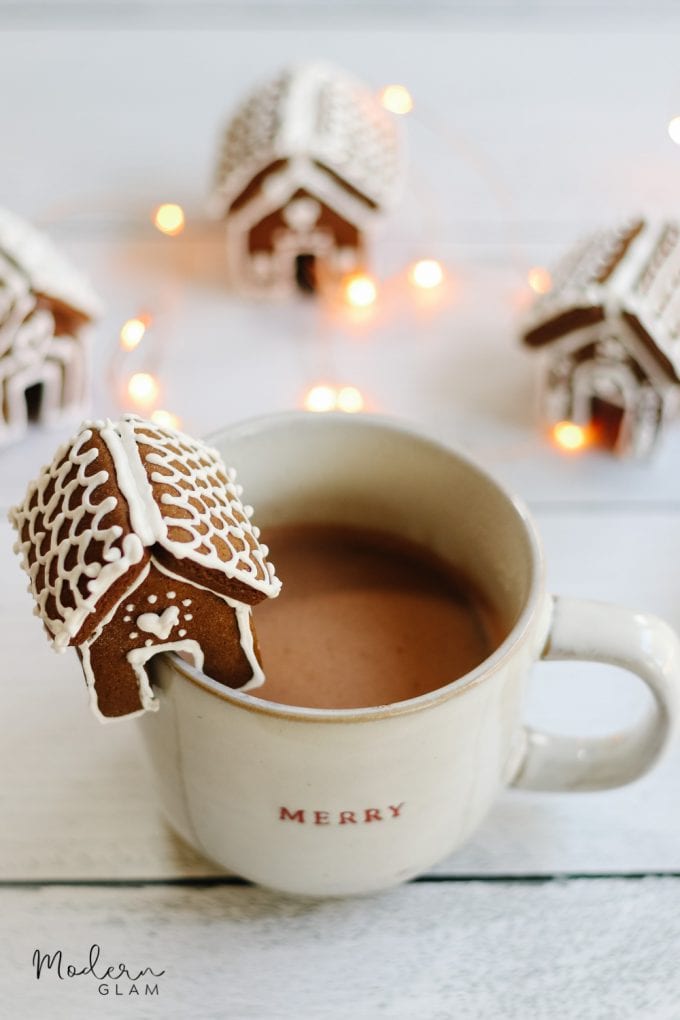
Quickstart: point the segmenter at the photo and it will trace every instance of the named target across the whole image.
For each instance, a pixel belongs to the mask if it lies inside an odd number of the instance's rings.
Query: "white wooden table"
[[[187,430],[201,433],[258,413],[298,406],[305,389],[324,375],[361,387],[375,409],[398,415],[471,454],[532,505],[545,541],[552,589],[652,609],[680,627],[680,423],[651,463],[631,466],[596,455],[565,460],[534,430],[533,366],[515,342],[515,320],[527,266],[547,260],[582,229],[639,210],[676,213],[680,191],[680,151],[666,137],[666,121],[680,110],[676,14],[647,4],[592,10],[525,3],[450,5],[267,3],[17,3],[0,0],[0,200],[46,227],[92,278],[109,309],[96,334],[95,413],[112,415],[119,408],[104,376],[122,321],[143,310],[153,313],[164,405],[181,415]],[[32,614],[7,524],[0,523],[0,627],[6,652],[0,694],[0,880],[0,1017],[315,1018],[680,1018],[680,749],[675,747],[654,773],[625,789],[591,796],[505,794],[469,845],[413,884],[370,899],[326,903],[285,900],[221,873],[178,841],[160,819],[132,725],[99,726],[88,712],[76,657],[52,655]],[[413,172],[407,200],[380,237],[375,265],[391,284],[372,329],[358,333],[305,302],[263,307],[230,295],[223,286],[221,233],[202,215],[218,126],[244,87],[289,59],[326,55],[375,83],[404,80],[419,104],[408,125]],[[526,712],[532,723],[575,732],[601,732],[629,722],[645,703],[635,680],[606,667],[543,666],[536,671]],[[157,995],[130,996],[124,980],[104,998],[93,978],[36,980],[30,958],[37,947],[82,963],[95,942],[106,962],[163,970]],[[454,279],[454,299],[434,316],[416,312],[393,279],[411,258],[431,253],[445,260]],[[63,435],[37,434],[0,455],[1,516]],[[184,204],[189,226],[179,239],[162,238],[148,221],[151,208],[164,199]]]

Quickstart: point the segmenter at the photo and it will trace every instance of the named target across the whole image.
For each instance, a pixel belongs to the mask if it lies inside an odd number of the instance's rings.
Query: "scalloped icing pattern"
[[[397,131],[393,119],[381,106],[370,90],[339,69],[323,62],[311,62],[293,67],[281,73],[247,97],[235,113],[226,130],[216,177],[214,206],[222,215],[235,196],[272,160],[298,154],[322,162],[382,208],[391,204],[400,185],[402,173]]]
[[[25,272],[33,291],[59,301],[90,319],[98,317],[102,312],[101,302],[88,281],[60,252],[49,237],[7,209],[0,207],[0,248]]]
[[[252,508],[241,503],[242,487],[236,484],[236,471],[226,469],[218,452],[200,441],[129,415],[116,428],[134,471],[139,499],[131,498],[126,491],[133,521],[145,514],[150,536],[177,559],[187,559],[206,568],[217,570],[271,597],[277,595],[281,586],[275,575],[273,565],[267,562],[268,547],[259,543],[251,522]],[[136,468],[140,464],[147,480],[145,486]]]
[[[52,309],[41,304],[26,272],[3,250],[0,237],[0,382],[4,397],[0,415],[0,444],[17,438],[27,429],[26,389],[40,383],[42,390],[38,420],[42,422],[54,422],[64,415],[74,415],[83,407],[86,378],[86,345],[82,338],[62,332],[56,335],[54,315]]]
[[[624,335],[634,347],[636,358],[656,384],[664,388],[669,383],[653,352],[647,349],[621,321],[622,311],[631,314],[641,323],[662,356],[669,361],[676,374],[680,378],[680,226],[677,221],[667,220],[660,222],[646,222],[621,253],[620,248],[636,222],[630,221],[617,228],[602,229],[580,241],[564,255],[554,269],[551,290],[535,299],[523,323],[523,331],[528,332],[572,309],[602,305],[611,331]],[[603,282],[598,282],[599,273],[611,265],[612,270]],[[558,347],[564,338],[556,337]]]
[[[130,415],[117,425],[109,421],[85,424],[71,443],[61,447],[54,459],[29,488],[24,504],[10,510],[10,520],[20,535],[14,547],[20,555],[36,605],[58,651],[64,649],[78,633],[88,616],[97,611],[98,601],[117,580],[144,557],[144,549],[158,543],[175,556],[221,572],[274,597],[282,587],[266,557],[268,549],[257,541],[258,531],[248,520],[253,508],[242,506],[234,472],[226,470],[218,453],[200,442]],[[111,453],[118,486],[128,505],[133,532],[124,535],[120,524],[104,524],[107,515],[119,505],[115,496],[98,499],[98,490],[110,479],[107,470],[97,469],[98,449],[87,445],[97,431]],[[87,553],[96,542],[97,560],[89,563]]]
[[[78,632],[89,615],[97,611],[98,601],[120,577],[143,558],[144,548],[140,538],[134,533],[124,535],[121,525],[104,523],[106,517],[118,506],[115,496],[98,497],[98,491],[109,479],[108,471],[96,468],[99,452],[95,446],[87,448],[95,429],[86,427],[80,431],[72,442],[61,447],[53,461],[30,486],[24,503],[10,511],[10,520],[20,535],[14,546],[29,577],[29,589],[36,600],[36,609],[52,636],[54,647],[62,651]],[[86,554],[96,542],[100,550],[97,560],[88,564]]]

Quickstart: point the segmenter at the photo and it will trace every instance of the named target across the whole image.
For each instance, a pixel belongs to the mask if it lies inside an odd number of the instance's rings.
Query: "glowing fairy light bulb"
[[[306,410],[318,413],[323,413],[337,410],[347,413],[356,413],[364,409],[365,403],[363,395],[356,387],[349,385],[337,386],[325,383],[313,385],[306,393],[303,403]]]
[[[334,387],[327,384],[317,384],[309,389],[304,399],[304,403],[305,409],[311,412],[321,413],[330,411],[334,409],[336,405],[336,393]]]
[[[409,279],[412,285],[425,290],[434,289],[442,283],[444,278],[444,273],[443,268],[440,262],[434,259],[421,259],[414,263],[409,272]]]
[[[548,293],[552,286],[552,278],[550,272],[543,267],[537,266],[532,268],[528,271],[527,278],[529,286],[534,293],[541,295]]]
[[[396,115],[405,115],[412,111],[414,105],[412,96],[409,91],[405,86],[398,84],[392,84],[384,87],[380,94],[380,100],[383,108]]]
[[[567,452],[575,452],[584,448],[589,442],[589,437],[587,429],[575,423],[567,421],[561,421],[554,425],[552,431],[552,436],[555,443],[559,448]]]
[[[120,329],[120,346],[126,351],[132,351],[140,344],[151,321],[150,316],[140,315],[141,316],[127,320]]]
[[[185,215],[181,206],[174,203],[164,203],[157,207],[154,213],[153,221],[158,230],[167,235],[171,236],[175,236],[181,233],[185,225]]]
[[[364,406],[364,399],[360,391],[355,386],[343,386],[338,390],[336,398],[336,406],[338,410],[348,413],[356,413],[361,411]]]
[[[672,141],[676,144],[680,145],[680,116],[675,116],[668,122],[668,133]]]
[[[353,308],[362,309],[371,307],[375,302],[377,298],[377,287],[375,282],[369,275],[361,273],[350,276],[346,281],[344,285],[344,294],[347,304]]]
[[[156,377],[150,373],[143,372],[139,372],[132,375],[129,380],[127,386],[127,391],[128,395],[132,401],[142,406],[148,406],[154,403],[160,393],[160,388]]]
[[[171,412],[163,409],[157,409],[150,415],[151,421],[160,426],[172,429],[177,430],[181,427],[181,420],[178,416]]]

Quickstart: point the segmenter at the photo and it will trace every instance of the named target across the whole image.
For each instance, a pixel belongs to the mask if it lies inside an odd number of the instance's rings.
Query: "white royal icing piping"
[[[165,537],[166,530],[161,513],[154,499],[144,466],[141,460],[133,431],[129,426],[128,421],[118,422],[111,430],[102,431],[116,465],[118,482],[127,502],[133,527],[146,547]]]
[[[187,510],[192,516],[174,524],[183,528],[191,540],[185,543],[168,540],[166,523],[155,501],[139,454],[135,428],[143,425],[159,437],[156,441],[144,435],[140,440],[159,451],[164,436],[153,426],[131,417],[120,427],[107,422],[84,426],[70,445],[61,446],[54,460],[30,487],[23,505],[10,511],[10,519],[19,533],[28,524],[28,540],[15,542],[15,550],[20,553],[36,603],[57,648],[63,648],[75,637],[90,613],[96,612],[98,599],[132,566],[142,561],[144,547],[159,542],[172,554],[218,570],[272,596],[278,594],[280,584],[259,546],[250,551],[244,537],[253,530],[241,505],[232,472],[227,474],[226,494],[215,472],[224,469],[218,454],[199,443],[174,433],[168,441],[180,443],[197,465],[196,489],[187,490],[194,499],[202,492],[223,503],[216,508],[205,506],[202,512],[188,502],[187,493],[179,484],[179,470],[171,466],[176,455],[156,456],[169,474],[160,476],[176,493],[166,501]],[[119,525],[102,526],[102,521],[118,503],[113,495],[97,503],[93,498],[97,489],[109,480],[106,470],[88,472],[97,462],[97,448],[82,451],[97,429],[113,458],[117,482],[128,503],[134,533],[123,536]],[[36,520],[41,513],[46,519],[49,544],[40,536],[41,548],[30,567],[28,553],[37,547]],[[92,540],[102,543],[101,562],[85,564],[85,554]],[[223,561],[209,540],[217,535],[232,551],[231,562]],[[43,580],[39,591],[36,583],[42,567],[46,578],[54,561],[57,565],[55,581]],[[77,589],[77,579],[83,573],[89,577],[89,591],[85,598]],[[76,547],[78,560],[69,571],[64,566],[65,558]],[[58,615],[50,617],[45,606],[50,595],[56,600]],[[64,605],[59,596],[63,590],[72,595],[75,606]],[[68,512],[62,508],[77,489],[76,505]],[[91,517],[80,535],[73,534],[86,515]],[[55,490],[47,506],[44,497],[51,483]],[[241,511],[245,519],[239,523],[232,515],[233,508]],[[244,553],[229,542],[231,538],[246,546]],[[77,467],[77,477],[65,484],[73,466]],[[220,517],[221,530],[214,528],[213,519]],[[209,467],[198,465],[198,458],[205,458]],[[121,429],[126,439],[121,440],[118,434]],[[257,577],[258,568],[266,577]],[[236,564],[246,562],[248,569]],[[197,551],[205,545],[207,552]]]
[[[265,681],[265,676],[255,653],[253,635],[251,625],[251,607],[231,599],[227,599],[228,604],[234,608],[239,631],[241,647],[252,670],[252,678],[242,686],[239,690],[248,690],[262,686]]]
[[[232,598],[222,595],[217,595],[235,611],[236,615],[241,647],[252,670],[251,679],[239,689],[248,690],[262,685],[266,678],[255,653],[253,633],[250,624],[252,613],[251,607]],[[175,574],[163,565],[154,560],[155,567],[163,574],[174,580],[183,580],[180,576]],[[209,588],[195,581],[190,581],[191,586],[215,594]],[[165,651],[166,647],[158,650]],[[182,636],[181,629],[178,634]]]
[[[158,709],[158,703],[154,701],[152,693],[150,700],[147,693],[143,698],[140,684],[140,700],[143,706],[136,711],[128,713],[122,716],[105,716],[99,708],[95,684],[95,678],[92,670],[90,658],[90,646],[86,644],[81,648],[81,662],[87,685],[90,710],[101,723],[109,723],[116,722],[121,719],[129,719],[137,717],[149,710],[154,711]],[[146,686],[150,692],[150,688],[147,678]],[[143,704],[146,699],[147,704]]]
[[[183,651],[191,655],[197,669],[202,669],[204,658],[199,644],[193,640],[183,640],[170,643],[162,648],[156,646],[133,649],[126,656],[127,660],[134,669],[138,682],[140,702],[142,706],[139,710],[119,716],[104,716],[99,709],[94,678],[92,671],[88,645],[82,648],[82,663],[90,695],[90,708],[99,720],[106,723],[116,722],[121,719],[130,719],[141,715],[147,711],[157,711],[159,707],[158,701],[155,697],[145,668],[147,661],[160,651]]]
[[[21,555],[22,564],[29,577],[29,585],[40,614],[52,636],[55,648],[62,649],[74,638],[90,614],[96,612],[99,598],[122,576],[143,558],[143,545],[136,534],[123,535],[120,525],[104,526],[102,522],[118,503],[113,495],[97,501],[94,494],[110,479],[105,469],[87,473],[99,458],[96,448],[82,450],[94,434],[89,427],[78,434],[72,444],[60,448],[53,463],[29,488],[24,505],[10,510],[10,520],[20,535],[13,549]],[[92,541],[102,544],[100,561],[86,565],[85,555]],[[39,514],[47,521],[50,540],[47,544],[35,531]],[[52,569],[57,572],[56,582],[44,582],[38,590],[37,581],[41,569],[46,579]],[[59,615],[51,617],[46,610],[49,597],[55,598]],[[65,565],[66,555],[76,549],[76,562],[69,570]],[[83,575],[88,576],[86,597],[79,591],[78,581]],[[59,597],[65,588],[76,605],[65,605]],[[78,495],[72,510],[65,509],[72,495]],[[21,534],[25,524],[28,528],[28,538],[22,541]],[[74,466],[77,470],[76,478],[66,481]],[[79,535],[74,533],[83,520],[86,525]],[[45,500],[48,489],[54,483],[51,499]],[[29,566],[29,550],[35,552],[33,562]]]
[[[102,304],[89,283],[54,244],[48,236],[8,210],[0,207],[0,249],[6,252],[14,262],[22,267],[30,282],[32,289],[62,303],[89,318],[95,318],[102,313]]]
[[[291,67],[253,92],[236,110],[225,132],[212,205],[217,215],[224,215],[230,204],[254,176],[274,160],[299,154],[324,163],[382,208],[393,203],[402,183],[403,174],[399,133],[393,117],[384,110],[375,94],[363,84],[332,64],[314,60]]]
[[[117,483],[127,503],[133,529],[145,546],[152,545],[157,537],[152,523],[153,511],[150,505],[151,499],[146,475],[141,464],[135,446],[131,457],[113,422],[107,420],[100,429],[100,433],[111,455],[115,466]]]
[[[99,302],[90,287],[46,236],[7,210],[0,208],[0,387],[4,395],[0,407],[0,445],[19,439],[29,426],[25,391],[34,386],[41,386],[41,398],[36,419],[44,425],[65,424],[83,413],[87,400],[89,345],[81,327],[102,312]],[[55,317],[57,307],[67,310],[72,321],[68,333],[63,318],[58,332]]]
[[[143,708],[136,712],[129,713],[122,717],[112,717],[104,716],[99,709],[94,675],[91,666],[90,649],[104,629],[119,611],[122,604],[135,590],[141,586],[148,577],[150,572],[150,564],[147,564],[139,576],[128,591],[121,597],[102,620],[93,635],[80,649],[82,665],[88,692],[89,706],[95,716],[102,722],[116,721],[116,718],[131,718],[141,714],[147,709]],[[153,709],[157,708],[156,704]]]
[[[245,288],[285,292],[295,288],[293,268],[295,254],[313,254],[334,271],[349,271],[361,263],[364,237],[381,213],[395,202],[404,185],[404,163],[400,135],[394,117],[384,110],[374,92],[333,65],[312,61],[285,70],[255,91],[238,107],[225,132],[210,205],[214,215],[226,218],[227,251],[230,276]],[[285,214],[297,200],[298,191],[306,192],[311,202],[322,203],[342,219],[356,227],[360,238],[352,249],[340,244],[333,231],[316,225],[311,216],[271,235],[272,251],[251,251],[248,242],[252,227],[274,212]],[[264,177],[262,183],[236,210],[230,207],[260,173],[281,159],[287,161]]]
[[[145,479],[138,484],[145,489],[144,503],[153,506],[153,515],[149,522],[157,542],[177,559],[186,559],[222,573],[272,597],[279,593],[281,585],[266,561],[266,554],[253,535],[254,548],[249,547],[246,536],[252,536],[252,526],[249,519],[253,508],[240,504],[240,486],[235,484],[235,471],[227,471],[217,451],[181,433],[176,433],[129,415],[119,427],[131,460],[138,462],[140,468],[135,468],[136,478],[143,470]],[[186,462],[190,467],[193,486],[188,490],[182,485],[188,475],[179,469],[179,462]],[[160,506],[152,496],[154,483],[171,489],[161,495]],[[231,560],[225,561],[216,549],[216,541],[231,551]],[[141,460],[138,448],[134,449],[131,438],[152,451],[145,453],[145,465]],[[169,536],[170,527],[188,535],[188,541],[180,541]],[[165,506],[182,510],[181,517],[162,514]],[[179,455],[168,448],[172,446],[182,451]],[[216,505],[210,506],[204,502],[203,496]],[[154,466],[161,467],[162,471],[153,471]],[[236,520],[236,512],[245,519]],[[146,468],[150,472],[150,483],[147,477]]]
[[[158,703],[154,696],[145,667],[148,660],[160,652],[183,651],[191,655],[197,669],[202,670],[204,661],[204,656],[199,644],[195,640],[187,639],[167,643],[161,647],[155,645],[130,650],[126,657],[138,676],[140,699],[145,710],[157,710]]]
[[[28,538],[15,544],[29,577],[37,609],[52,634],[55,648],[62,651],[75,637],[89,614],[96,612],[98,601],[114,582],[144,557],[144,547],[158,543],[178,558],[186,558],[218,570],[270,595],[277,595],[281,584],[266,560],[267,546],[250,546],[245,537],[253,531],[249,519],[253,508],[240,505],[241,486],[235,484],[235,471],[225,469],[217,452],[179,433],[169,432],[130,415],[121,423],[97,422],[83,426],[71,444],[61,447],[54,460],[29,489],[24,505],[10,511],[10,519],[19,532],[28,527]],[[98,459],[97,447],[82,451],[97,430],[112,457],[118,487],[127,502],[133,531],[125,536],[120,525],[101,526],[101,521],[117,507],[118,499],[111,495],[97,502],[93,493],[110,479],[107,470],[88,472]],[[255,654],[250,622],[251,606],[220,595],[236,613],[242,650],[254,673],[245,687],[258,686],[265,680]],[[94,712],[100,717],[88,648],[99,638],[102,629],[124,602],[126,613],[134,612],[134,603],[125,601],[149,574],[148,566],[119,599],[82,648],[82,659]],[[151,655],[174,648],[177,642],[159,646],[147,639],[144,647],[127,655],[137,674],[144,708],[157,707],[142,666]],[[175,606],[158,613],[140,613],[136,627],[165,641],[179,621],[180,609]],[[190,535],[187,543],[170,540],[166,522],[153,494],[154,481],[174,489],[174,495],[163,494],[160,501],[192,512],[192,519],[168,517],[168,522]],[[164,468],[148,477],[138,446],[152,447],[145,462]],[[88,563],[84,558],[92,540],[101,544],[98,560]],[[215,538],[233,552],[227,563],[218,555]],[[48,617],[46,603],[50,597],[56,601],[58,618]],[[88,596],[81,595],[78,582],[83,574],[87,577]],[[75,564],[67,570],[64,564],[74,547],[77,551]],[[34,532],[39,514],[47,525],[39,535]],[[64,604],[59,597],[65,588],[75,607]],[[156,564],[161,571],[176,580],[191,582]],[[86,513],[91,518],[81,532],[75,534]],[[190,476],[194,484],[188,490],[179,483]],[[179,470],[178,461],[188,464],[189,475]],[[75,467],[77,475],[67,483],[66,479]],[[64,509],[74,495],[74,509]],[[149,595],[146,600],[153,605],[158,596]],[[178,644],[194,647],[197,642],[189,641]],[[29,567],[29,552],[36,554]],[[46,532],[51,542],[42,543]],[[36,583],[42,570],[40,590]],[[53,494],[45,499],[50,486]],[[173,451],[163,448],[172,443]]]
[[[169,636],[174,627],[179,623],[179,609],[175,606],[169,607],[161,614],[151,612],[142,614],[137,618],[136,623],[137,628],[142,632],[152,634],[165,642]]]
[[[660,431],[663,418],[672,414],[678,401],[677,380],[680,376],[680,222],[655,223],[644,222],[620,254],[621,246],[634,225],[626,224],[620,229],[600,230],[569,250],[554,271],[551,289],[535,301],[525,323],[526,331],[535,330],[573,308],[603,307],[604,321],[580,327],[543,344],[544,377],[542,398],[545,417],[551,422],[566,418],[585,425],[590,421],[592,397],[599,396],[619,406],[623,412],[615,449],[617,453],[641,456],[650,451]],[[646,330],[656,351],[643,342],[625,318],[630,315]],[[595,345],[595,355],[585,363],[575,355],[590,344]],[[635,362],[647,378],[640,382],[628,360]],[[663,359],[669,360],[677,379],[670,379]],[[597,279],[603,269],[614,264],[603,282]]]

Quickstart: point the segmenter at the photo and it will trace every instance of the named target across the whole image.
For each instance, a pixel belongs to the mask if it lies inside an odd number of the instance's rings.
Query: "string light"
[[[680,145],[680,116],[675,116],[668,122],[668,133],[672,141],[676,144]]]
[[[529,286],[536,294],[541,295],[548,293],[552,286],[552,278],[550,272],[544,267],[537,266],[532,268],[528,271],[527,278]]]
[[[337,409],[347,413],[356,413],[362,410],[364,406],[364,400],[360,391],[355,386],[342,386],[337,393],[336,402]]]
[[[157,379],[151,373],[139,372],[132,375],[129,380],[127,386],[127,392],[130,399],[134,402],[145,407],[153,404],[159,395],[160,389]]]
[[[171,236],[175,236],[181,233],[185,225],[185,215],[181,206],[174,203],[164,203],[157,207],[154,213],[153,221],[158,230],[167,235]]]
[[[306,410],[317,413],[323,413],[338,410],[347,413],[357,413],[364,408],[365,402],[361,393],[355,386],[335,386],[325,383],[313,385],[307,392],[303,402]]]
[[[412,111],[414,104],[411,94],[405,86],[398,84],[387,85],[381,92],[380,98],[383,108],[396,115],[405,115]]]
[[[163,409],[155,409],[150,417],[155,424],[172,429],[177,430],[181,427],[181,420],[178,416],[171,412]]]
[[[375,281],[367,274],[360,273],[348,277],[344,284],[344,294],[347,304],[354,308],[363,309],[371,307],[375,302],[377,298],[377,287]]]
[[[412,285],[422,289],[429,290],[437,287],[444,281],[444,272],[441,263],[433,259],[421,259],[414,263],[409,272],[409,279]]]
[[[557,446],[563,450],[569,452],[575,452],[587,446],[589,442],[588,430],[582,426],[572,422],[566,421],[562,421],[555,424],[552,429],[552,436]]]
[[[330,411],[335,408],[336,400],[336,393],[333,387],[326,384],[319,384],[310,388],[305,397],[304,402],[305,409],[311,412],[321,413]]]
[[[123,349],[128,352],[134,350],[140,343],[143,338],[147,328],[151,322],[151,317],[146,315],[139,315],[141,316],[127,320],[120,329],[120,344]]]

